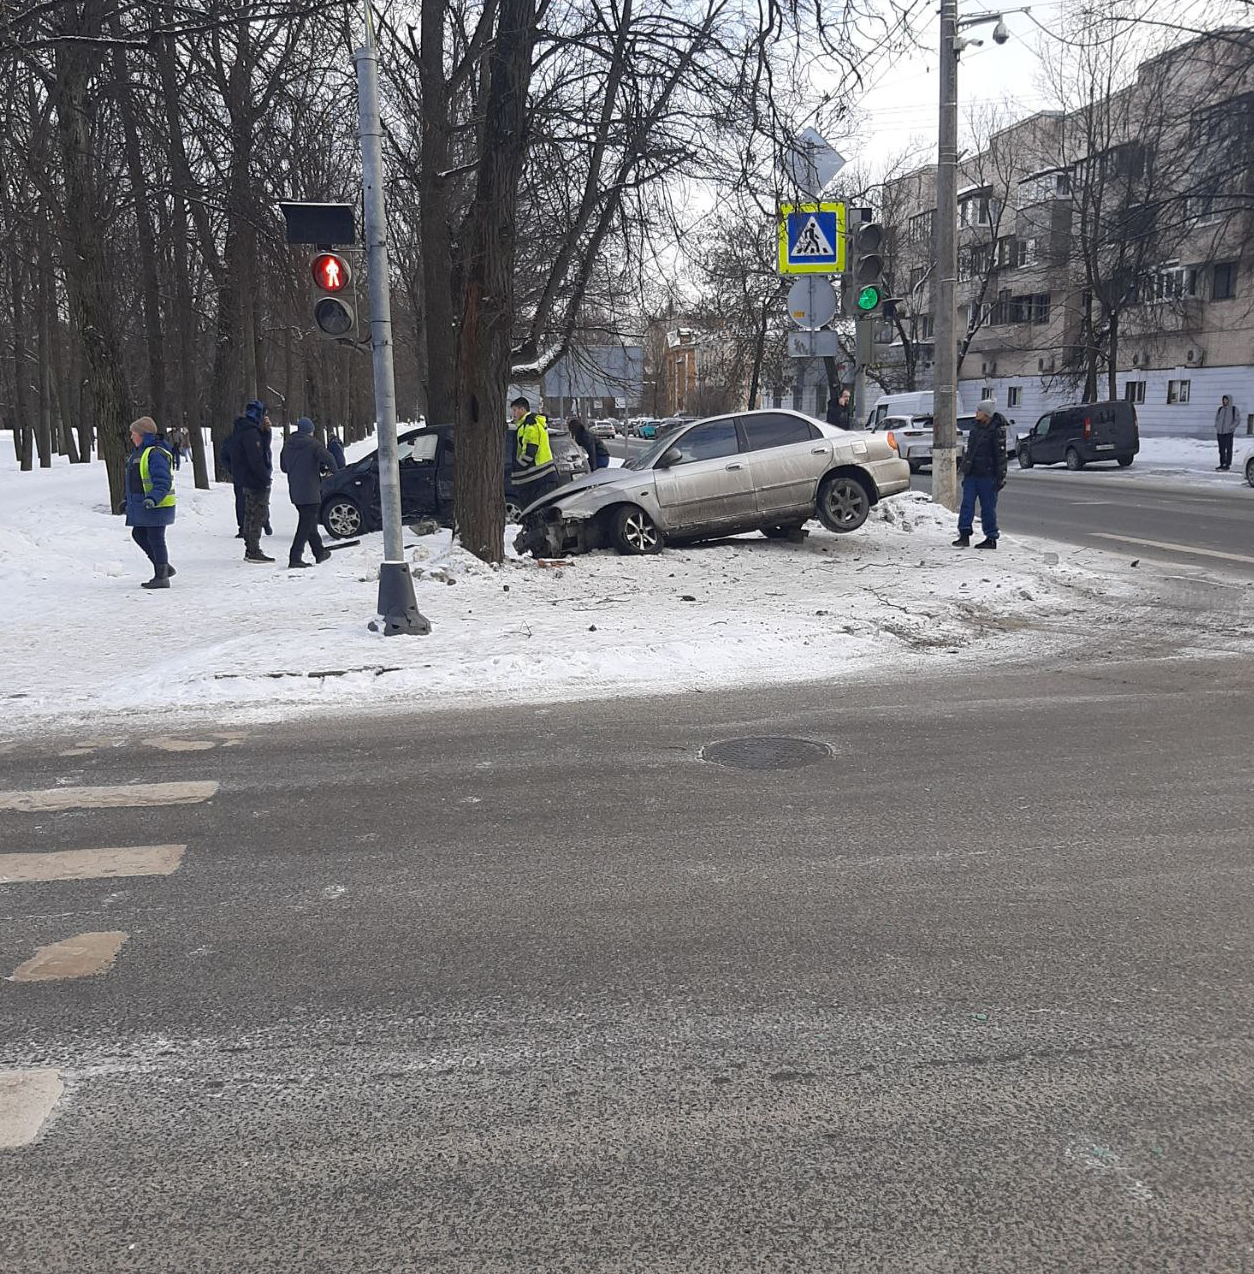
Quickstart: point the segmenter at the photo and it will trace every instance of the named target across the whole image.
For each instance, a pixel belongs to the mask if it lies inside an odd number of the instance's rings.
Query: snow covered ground
[[[470,700],[544,700],[682,691],[776,681],[839,680],[868,671],[1032,656],[1125,621],[1111,599],[1153,605],[1157,578],[1091,552],[1077,557],[1064,547],[1005,539],[996,555],[951,550],[954,521],[917,492],[886,500],[860,532],[837,537],[816,524],[798,545],[753,536],[636,559],[594,553],[556,569],[512,556],[502,567],[486,566],[451,544],[449,533],[406,537],[420,607],[435,627],[429,638],[383,638],[365,627],[375,608],[381,537],[373,534],[314,570],[283,570],[295,518],[281,479],[273,491],[273,566],[245,565],[235,530],[230,486],[195,491],[185,466],[169,544],[178,574],[168,592],[139,589],[151,571],[120,520],[108,513],[103,468],[58,463],[49,471],[20,474],[0,459],[0,587],[4,600],[0,740],[37,728],[91,733],[118,719],[202,719],[231,724],[342,710],[423,710]]]

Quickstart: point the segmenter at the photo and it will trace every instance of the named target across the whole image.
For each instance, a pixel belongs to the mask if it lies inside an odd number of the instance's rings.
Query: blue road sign
[[[784,205],[780,210],[778,271],[784,274],[815,273],[835,273],[843,270],[845,262],[845,205],[836,203]]]

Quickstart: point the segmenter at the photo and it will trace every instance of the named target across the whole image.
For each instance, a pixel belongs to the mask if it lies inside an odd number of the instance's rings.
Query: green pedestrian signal
[[[868,313],[875,310],[880,304],[882,292],[878,286],[872,285],[866,285],[859,290],[856,297],[856,308],[863,313]]]

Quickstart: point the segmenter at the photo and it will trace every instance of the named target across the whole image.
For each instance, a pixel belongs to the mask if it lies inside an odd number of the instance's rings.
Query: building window
[[[916,339],[920,341],[931,341],[934,337],[934,316],[931,314],[923,314],[918,316]]]
[[[1216,263],[1212,268],[1212,282],[1211,297],[1214,301],[1233,299],[1236,295],[1236,285],[1238,266],[1236,262]]]
[[[815,415],[820,418],[824,417],[826,411],[828,392],[826,387],[822,386],[816,386],[815,391]]]
[[[1195,296],[1197,270],[1172,262],[1160,267],[1147,275],[1141,299],[1147,303],[1166,303]]]
[[[996,398],[995,388],[985,385],[981,392],[981,400],[990,399],[995,402]]]
[[[934,227],[935,210],[931,209],[911,217],[909,221],[908,234],[908,241],[913,244],[930,243],[933,235]]]
[[[1034,237],[1016,240],[1016,263],[1018,267],[1029,267],[1035,265],[1037,241]]]
[[[990,226],[998,220],[1000,208],[996,199],[987,190],[979,193],[973,193],[961,199],[959,206],[959,222],[962,227],[981,226]]]
[[[1018,188],[1018,206],[1021,208],[1055,199],[1070,198],[1071,192],[1070,174],[1066,171],[1054,171],[1035,175],[1020,182]]]
[[[1145,400],[1146,382],[1142,380],[1138,381],[1129,380],[1125,384],[1124,396],[1126,401],[1133,404],[1143,404]]]
[[[922,265],[910,267],[909,286],[912,293],[918,290],[923,283],[927,272],[927,267]]]
[[[1209,224],[1221,220],[1225,213],[1223,194],[1215,191],[1207,191],[1190,194],[1187,200],[1187,217],[1197,224]]]
[[[1007,408],[1014,408],[1021,405],[1021,387],[1016,386],[1008,387],[1007,396]]]
[[[804,387],[799,383],[793,386],[792,395],[792,408],[796,411],[803,411],[804,393]]]
[[[996,264],[999,269],[1006,269],[1017,263],[1017,254],[1013,237],[1005,236],[998,239],[996,243]]]
[[[772,389],[771,396],[771,405],[776,408],[782,407],[783,397],[783,392],[781,388],[777,387]]]
[[[1191,380],[1169,380],[1166,400],[1168,404],[1187,404],[1190,399]]]

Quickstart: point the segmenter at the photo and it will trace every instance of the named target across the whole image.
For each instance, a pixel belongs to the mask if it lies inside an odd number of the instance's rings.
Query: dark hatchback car
[[[424,429],[409,429],[395,440],[400,462],[400,521],[411,522],[430,516],[443,526],[452,526],[452,462],[454,458],[454,430],[450,424],[435,424]],[[374,451],[322,481],[322,506],[319,520],[331,539],[346,540],[370,531],[381,530],[384,523],[378,497],[378,451]],[[513,431],[506,433],[505,466],[502,476],[506,521],[516,522],[526,502],[510,481],[511,457],[514,452]],[[572,440],[571,447],[579,452],[579,457],[567,457],[565,447],[559,460],[557,447],[553,446],[554,458],[568,483],[572,477],[587,473],[587,460]]]
[[[454,428],[450,425],[438,425],[404,432],[398,438],[398,447],[402,521],[409,522],[432,517],[445,527],[453,524]],[[345,539],[382,529],[377,450],[322,481],[320,522],[331,538]],[[554,457],[566,481],[588,471],[586,458],[563,428],[561,432],[569,446],[560,448],[554,434]],[[516,522],[526,500],[513,488],[510,478],[514,433],[507,432],[503,481],[507,521]]]
[[[1077,470],[1092,462],[1115,461],[1121,467],[1128,467],[1139,450],[1139,433],[1135,408],[1127,401],[1109,401],[1063,408],[1042,416],[1031,431],[1020,438],[1017,451],[1019,466],[1026,469],[1038,465],[1065,463],[1068,469]]]

